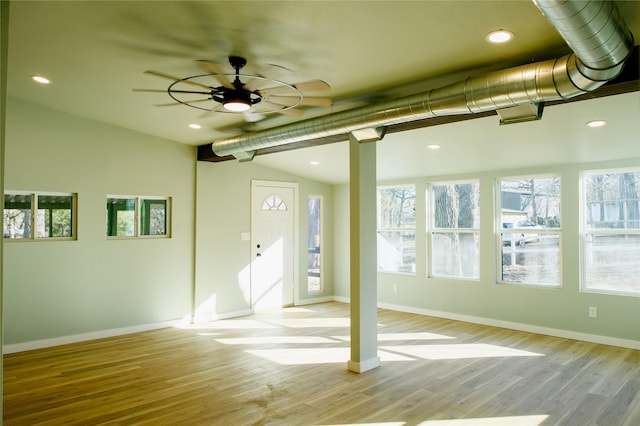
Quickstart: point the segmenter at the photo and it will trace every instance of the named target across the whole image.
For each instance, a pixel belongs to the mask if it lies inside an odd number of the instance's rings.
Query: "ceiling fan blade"
[[[291,88],[290,86],[278,85],[280,86],[271,87],[263,89],[259,89],[260,94],[264,96],[272,96],[282,95],[286,96],[289,95],[289,96],[293,93],[295,93]]]
[[[311,92],[329,90],[330,86],[326,82],[319,80],[310,81],[291,85],[296,89],[301,92]],[[272,87],[269,88],[261,89],[260,92],[265,95],[291,95],[292,91],[291,87],[287,85],[281,85]]]
[[[272,83],[273,82],[264,77],[260,75],[249,75],[243,74],[241,76],[243,80],[243,89],[249,91],[259,91],[261,87]]]
[[[278,113],[281,114],[286,115],[292,118],[297,118],[303,115],[303,111],[293,108],[279,108],[283,105],[268,101],[264,100],[259,104],[263,104],[265,106],[269,105],[269,107],[271,110],[270,112]]]
[[[331,98],[321,97],[304,97],[300,105],[327,107],[331,106],[333,103]]]
[[[222,113],[226,112],[223,106],[215,101],[215,105],[211,108],[203,113],[200,117],[203,118],[209,118],[214,114],[218,112],[222,112]]]
[[[258,112],[245,111],[243,114],[245,121],[246,121],[250,123],[257,122],[265,118],[265,115]]]
[[[213,88],[209,86],[193,81],[188,80],[184,80],[178,77],[173,76],[165,73],[149,70],[145,71],[144,72],[144,73],[164,78],[172,80],[175,82],[180,81],[184,83],[193,85],[211,90]]]
[[[179,105],[197,103],[202,102],[211,101],[211,98],[208,98],[204,99],[200,99],[189,101],[160,104],[153,105],[156,106],[160,107],[171,106],[175,106]]]
[[[277,110],[274,112],[293,118],[297,118],[301,117],[304,113],[303,111],[298,109],[293,108],[290,108],[286,109]]]
[[[223,87],[231,89],[235,89],[234,85],[231,83],[218,63],[206,60],[198,60],[203,69],[208,72],[215,75],[215,77]]]
[[[320,97],[303,97],[300,101],[300,98],[295,96],[268,96],[264,98],[273,103],[287,105],[299,105],[314,106],[327,107],[332,105],[332,101],[330,98]]]
[[[292,85],[302,92],[315,92],[329,90],[330,88],[329,84],[321,80],[315,80],[306,82],[298,83]]]

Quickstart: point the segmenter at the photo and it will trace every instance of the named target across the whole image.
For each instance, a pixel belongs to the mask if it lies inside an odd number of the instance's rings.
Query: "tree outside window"
[[[52,194],[8,192],[4,194],[3,231],[4,238],[10,240],[27,240],[40,239],[60,238],[69,239],[75,238],[75,207],[76,194]]]
[[[431,185],[430,198],[431,213],[430,234],[430,276],[436,276],[475,279],[479,279],[479,254],[478,250],[479,238],[479,219],[480,215],[479,200],[479,184],[475,182],[457,182],[453,183],[435,183]]]
[[[415,235],[415,186],[410,185],[379,187],[377,192],[378,234],[377,244],[378,254],[378,270],[384,272],[415,273],[416,252]]]
[[[582,291],[587,291],[640,296],[640,263],[637,256],[640,251],[640,169],[599,172],[587,172],[582,175],[582,207],[581,236],[582,245],[581,256],[582,270],[581,285]]]
[[[134,237],[169,236],[169,220],[170,202],[171,198],[164,198],[116,196],[107,197],[106,206],[106,233],[107,237]]]

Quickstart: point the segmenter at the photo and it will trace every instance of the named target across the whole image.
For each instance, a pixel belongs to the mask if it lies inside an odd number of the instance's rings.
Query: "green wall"
[[[297,301],[303,303],[332,298],[332,280],[326,279],[323,293],[310,295],[306,291],[307,201],[308,195],[322,195],[325,203],[324,246],[329,248],[333,245],[332,187],[251,163],[197,163],[195,148],[52,110],[17,99],[9,99],[7,115],[6,190],[78,193],[78,241],[11,241],[5,243],[4,271],[5,281],[5,345],[35,344],[46,346],[68,337],[90,338],[108,332],[190,318],[193,310],[207,314],[201,319],[246,313],[250,309],[241,287],[248,285],[249,242],[240,240],[241,233],[250,231],[250,196],[252,179],[297,182],[299,186],[299,254]],[[172,196],[172,237],[168,239],[130,239],[108,240],[105,236],[105,201],[107,195]],[[332,257],[325,257],[326,277],[332,272]]]
[[[579,292],[579,202],[578,182],[580,170],[640,166],[640,158],[619,161],[547,167],[524,170],[507,170],[446,176],[436,176],[404,180],[400,182],[379,182],[380,184],[397,183],[412,183],[416,185],[417,258],[416,275],[378,273],[378,300],[380,305],[398,309],[507,326],[514,326],[525,330],[560,331],[556,334],[569,336],[592,335],[635,342],[640,348],[640,298]],[[563,232],[561,246],[562,288],[554,289],[529,286],[496,284],[496,244],[493,231],[494,211],[494,183],[497,178],[502,177],[546,173],[561,173]],[[426,213],[425,204],[427,181],[479,179],[481,188],[480,281],[433,278],[427,278],[426,247]],[[334,272],[335,295],[339,298],[349,298],[349,263],[343,260],[349,257],[347,224],[337,222],[336,227],[334,256],[336,268]],[[334,187],[334,217],[348,217],[348,184]],[[598,318],[588,318],[588,306],[597,306]],[[395,284],[398,292],[392,292]]]
[[[249,241],[241,240],[241,234],[251,232],[250,208],[252,179],[299,183],[298,209],[299,214],[298,298],[298,302],[307,303],[313,300],[324,300],[333,294],[332,281],[326,279],[323,293],[309,295],[306,290],[307,200],[309,195],[322,195],[325,202],[324,245],[329,251],[333,244],[332,199],[332,190],[331,186],[265,167],[253,162],[230,161],[221,163],[198,162],[197,173],[196,284],[195,300],[196,314],[201,318],[215,317],[226,314],[241,313],[250,309],[248,297],[249,269],[251,259]],[[325,276],[330,276],[333,268],[331,256],[325,256]]]
[[[193,274],[195,148],[40,107],[20,100],[9,98],[7,108],[5,190],[72,192],[78,193],[78,241],[12,241],[4,243],[4,345],[163,322],[182,318],[190,314]],[[105,204],[107,194],[126,195],[169,196],[173,199],[171,239],[106,240]]]

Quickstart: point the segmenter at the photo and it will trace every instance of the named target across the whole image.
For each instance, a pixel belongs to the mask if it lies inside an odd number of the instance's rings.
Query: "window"
[[[140,199],[141,227],[141,235],[167,235],[167,199]]]
[[[286,211],[287,207],[283,199],[277,195],[270,195],[264,200],[262,205],[261,210],[266,211]]]
[[[401,186],[389,186],[377,188],[377,216],[378,236],[377,240],[378,260],[378,270],[384,272],[415,273],[415,186],[405,185]]]
[[[4,194],[3,233],[4,238],[10,240],[27,240],[40,239],[75,239],[76,207],[76,194],[66,193],[38,193],[8,192]]]
[[[479,254],[478,250],[480,209],[479,204],[479,184],[475,182],[455,182],[451,183],[433,183],[430,188],[430,205],[431,209],[430,220],[430,276],[436,276],[475,279],[479,279]]]
[[[170,198],[165,198],[113,196],[107,198],[106,209],[106,233],[108,237],[169,236],[169,223],[168,219],[170,203]]]
[[[308,293],[314,293],[323,291],[322,270],[322,218],[322,197],[318,196],[310,196],[308,199],[308,269],[307,278],[308,286]]]
[[[556,176],[525,176],[499,180],[498,214],[497,233],[499,254],[498,258],[500,275],[498,281],[503,283],[528,284],[553,287],[560,287],[560,237],[561,233],[560,212],[560,178]]]
[[[640,263],[637,256],[640,251],[640,169],[633,170],[601,171],[583,173],[582,178],[581,261],[582,265],[581,290],[586,291],[640,296]]]
[[[136,232],[135,225],[136,225],[135,216],[135,198],[128,199],[124,198],[107,198],[107,236],[135,236]]]

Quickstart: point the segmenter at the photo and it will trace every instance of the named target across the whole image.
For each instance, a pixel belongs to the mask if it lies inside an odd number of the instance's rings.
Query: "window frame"
[[[3,237],[3,241],[12,243],[17,242],[52,241],[77,241],[77,235],[78,201],[78,194],[71,192],[30,191],[5,190],[2,196],[12,195],[29,196],[30,200],[30,215],[29,220],[31,231],[30,237],[14,238]],[[71,197],[71,211],[70,218],[71,224],[70,228],[71,236],[38,236],[39,227],[37,218],[39,209],[38,206],[40,196],[52,196]],[[3,215],[8,206],[3,202]],[[3,235],[4,233],[4,223],[3,225]]]
[[[587,170],[581,170],[579,176],[579,283],[579,290],[581,293],[600,294],[633,297],[640,297],[640,291],[635,292],[619,290],[609,290],[601,288],[587,288],[587,267],[586,260],[587,252],[588,236],[600,235],[601,236],[626,235],[636,235],[640,236],[640,228],[588,228],[587,224],[586,215],[587,210],[586,206],[587,202],[586,179],[587,175],[608,174],[621,174],[631,172],[636,173],[640,173],[640,167],[624,167],[620,168],[595,169]]]
[[[500,285],[528,287],[543,289],[561,289],[563,286],[563,226],[564,220],[562,216],[562,177],[560,172],[553,172],[551,173],[539,173],[500,177],[495,179],[495,215],[494,222],[495,226],[494,230],[496,251],[496,283]],[[531,282],[522,282],[506,281],[502,278],[503,264],[503,253],[502,234],[504,233],[503,222],[502,195],[502,181],[531,180],[533,179],[558,179],[559,187],[558,202],[559,200],[558,214],[560,225],[558,228],[536,228],[535,234],[548,235],[557,235],[558,241],[558,284],[550,284]],[[512,240],[510,247],[516,249]],[[522,230],[525,228],[516,228],[516,230]],[[525,234],[528,232],[521,232]]]
[[[324,195],[310,194],[307,198],[307,218],[309,217],[308,204],[311,199],[318,199],[320,204],[319,213],[319,228],[318,232],[319,242],[318,248],[319,270],[319,290],[310,290],[308,282],[309,272],[307,264],[307,291],[309,295],[315,295],[323,293],[325,290],[324,255],[324,215],[325,217]],[[307,254],[313,254],[309,251],[310,243],[308,240],[307,245],[308,245]]]
[[[379,239],[382,232],[413,233],[415,248],[417,252],[417,233],[416,220],[417,218],[415,213],[416,209],[417,193],[417,185],[414,183],[401,183],[397,184],[386,184],[376,186],[376,235]],[[380,191],[388,188],[412,188],[414,193],[413,205],[414,215],[414,220],[413,227],[385,227],[381,226],[381,205],[380,200],[381,198]],[[403,271],[381,269],[380,262],[379,247],[377,247],[376,260],[376,269],[378,273],[394,274],[399,275],[416,276],[417,262],[417,258],[414,253],[413,270],[409,272]]]
[[[481,213],[480,208],[480,181],[477,177],[472,179],[446,180],[428,182],[426,186],[426,211],[427,255],[427,278],[431,278],[475,282],[480,282],[481,272],[480,245],[480,217]],[[435,206],[433,190],[434,186],[451,185],[459,185],[461,184],[471,184],[477,186],[478,201],[477,206],[478,211],[477,216],[478,222],[476,226],[472,228],[463,228],[457,227],[453,228],[441,228],[435,226]],[[477,264],[475,269],[477,270],[477,276],[471,277],[466,277],[458,275],[452,275],[438,274],[434,273],[433,262],[433,235],[443,233],[462,234],[468,234],[477,235]]]
[[[168,196],[145,196],[123,195],[107,195],[105,202],[106,209],[105,214],[106,238],[109,240],[136,239],[160,239],[171,238],[172,197]],[[133,235],[109,235],[109,213],[108,204],[111,199],[126,200],[134,200],[134,228]],[[164,201],[165,205],[165,233],[148,235],[142,233],[145,228],[141,223],[143,215],[141,211],[143,202],[148,201],[155,201]]]

